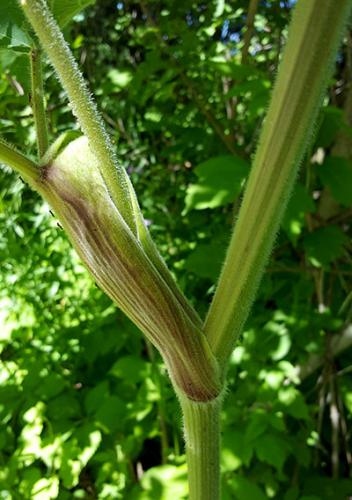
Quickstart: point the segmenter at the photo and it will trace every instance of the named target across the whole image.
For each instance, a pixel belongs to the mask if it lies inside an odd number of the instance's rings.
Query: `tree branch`
[[[259,0],[251,0],[249,4],[248,9],[246,21],[246,32],[245,30],[243,45],[241,53],[241,63],[246,64],[248,60],[249,48],[254,29],[254,21],[257,10],[259,4]]]
[[[333,358],[338,356],[339,354],[352,347],[352,324],[350,324],[339,334],[333,335],[331,341],[329,348],[329,355]],[[325,357],[321,355],[315,354],[311,354],[305,364],[296,367],[296,373],[301,383],[323,365],[325,361]]]

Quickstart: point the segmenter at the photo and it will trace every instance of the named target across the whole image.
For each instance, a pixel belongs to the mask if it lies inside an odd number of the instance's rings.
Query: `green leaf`
[[[245,65],[236,63],[232,60],[228,61],[221,57],[217,57],[209,61],[209,66],[211,70],[219,73],[225,76],[233,77],[234,81],[241,81],[246,79],[254,75],[262,75],[262,73],[256,68],[250,65]]]
[[[23,52],[29,51],[32,43],[29,35],[28,34],[28,26],[24,16],[16,0],[1,0],[0,5],[0,48],[12,49],[13,50]]]
[[[284,333],[278,337],[277,341],[278,341],[276,348],[271,351],[271,358],[275,361],[281,360],[282,359],[286,356],[290,349],[292,344],[291,339],[291,338],[288,332]]]
[[[290,451],[290,447],[286,440],[278,434],[266,434],[259,437],[254,444],[255,450],[257,455],[260,460],[269,464],[276,468],[278,472],[281,472],[285,461]]]
[[[132,493],[131,500],[147,500],[151,499],[166,500],[180,500],[186,498],[187,490],[186,470],[184,466],[178,467],[170,465],[162,465],[164,466],[153,467],[144,473],[140,483],[140,487],[143,491],[138,491],[139,488]]]
[[[95,453],[101,442],[102,437],[100,431],[90,424],[86,424],[76,430],[70,439],[62,445],[62,465],[60,471],[60,476],[63,480],[63,484],[68,488],[72,488],[78,484],[80,473]]]
[[[337,201],[343,205],[348,206],[352,206],[352,161],[343,158],[335,157],[328,157],[322,165],[317,166],[317,173],[322,183],[330,189],[331,193],[335,199]]]
[[[293,242],[296,242],[301,233],[305,223],[305,214],[315,212],[315,206],[312,197],[307,192],[306,188],[302,184],[298,183],[296,186],[288,204],[282,223],[283,228]]]
[[[331,225],[326,227],[320,228],[309,234],[304,239],[304,245],[307,256],[311,263],[313,265],[317,267],[328,266],[330,263],[344,255],[345,251],[344,246],[348,241],[346,234],[336,225]]]
[[[0,48],[4,48],[22,52],[28,52],[33,44],[30,34],[31,30],[20,7],[17,0],[1,0],[0,5]],[[65,25],[76,15],[87,6],[95,2],[95,0],[52,0],[49,4],[54,16],[61,27]]]
[[[256,78],[252,78],[254,79],[244,81],[240,83],[235,84],[229,91],[226,95],[227,98],[231,97],[235,97],[245,95],[249,97],[255,96],[259,94],[268,94],[271,86],[270,81]]]
[[[186,205],[185,212],[195,209],[200,210],[210,208],[215,208],[233,202],[240,193],[249,170],[249,164],[241,158],[234,156],[226,155],[212,158],[200,164],[195,168],[195,172],[199,180],[199,183],[188,186],[185,202]]]
[[[129,84],[132,79],[132,75],[131,72],[127,71],[120,71],[116,69],[111,69],[108,73],[108,77],[114,86],[114,89],[117,90],[125,88]]]
[[[282,408],[284,408],[285,412],[297,419],[301,419],[308,420],[309,416],[308,408],[301,393],[295,388],[291,386],[287,387],[282,387],[279,391],[278,395],[278,399]]]
[[[257,485],[246,478],[242,476],[237,476],[232,478],[228,483],[234,495],[234,499],[239,500],[266,500],[267,497],[265,495],[262,491]]]
[[[116,396],[110,396],[105,398],[95,414],[95,418],[96,422],[102,429],[106,434],[118,431],[123,429],[125,425],[126,414],[126,410],[124,402]]]
[[[327,147],[331,146],[335,139],[337,134],[344,126],[344,121],[343,110],[333,106],[326,106],[322,111],[323,118],[318,132],[317,137],[315,142],[317,147],[327,148]]]
[[[61,27],[65,26],[71,19],[89,5],[93,4],[97,0],[51,0],[51,9],[58,23]]]
[[[269,418],[268,414],[261,410],[257,410],[251,414],[249,423],[245,430],[245,434],[244,432],[246,442],[251,442],[255,440],[259,437],[263,435],[267,429],[269,425]]]
[[[252,443],[247,441],[243,432],[230,430],[225,432],[224,433],[222,439],[222,450],[221,457],[223,470],[226,471],[236,470],[243,465],[249,466],[253,453],[253,447]]]
[[[283,500],[297,500],[299,496],[299,488],[296,486],[292,486],[294,487],[289,488],[286,492]]]
[[[88,414],[90,414],[98,410],[105,400],[110,397],[109,384],[107,380],[103,381],[96,386],[88,391],[85,398],[85,408]]]
[[[57,373],[51,373],[40,382],[40,388],[36,389],[38,390],[39,398],[44,396],[49,399],[55,397],[63,391],[65,387],[65,382],[62,376]]]
[[[32,489],[30,498],[33,500],[46,500],[53,499],[57,498],[59,491],[59,479],[54,475],[48,478],[41,478],[34,484]]]
[[[221,16],[223,14],[225,7],[225,0],[217,0],[216,3],[216,9],[214,13],[214,17],[216,18]]]
[[[50,418],[57,421],[69,419],[74,419],[79,417],[80,413],[80,407],[79,403],[75,397],[67,391],[58,396],[51,400],[48,404],[48,413]]]
[[[323,499],[326,500],[347,499],[351,494],[352,489],[351,484],[351,479],[333,479],[328,477],[316,476],[308,476],[305,482],[303,493],[305,495],[300,497],[300,500],[316,499],[319,500]]]
[[[143,381],[150,373],[150,364],[146,362],[142,359],[136,356],[131,355],[120,358],[113,366],[110,371],[111,374],[126,381],[131,384],[135,384]]]
[[[215,281],[219,274],[223,262],[226,249],[226,243],[222,244],[219,242],[213,242],[209,244],[199,244],[196,248],[187,258],[185,262],[185,269],[186,269],[203,278],[208,278]]]

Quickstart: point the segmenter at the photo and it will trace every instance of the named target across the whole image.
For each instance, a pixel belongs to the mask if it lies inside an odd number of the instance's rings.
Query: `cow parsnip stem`
[[[135,236],[122,217],[109,193],[105,182],[100,173],[98,161],[92,153],[86,137],[81,137],[71,142],[53,161],[42,167],[40,180],[33,186],[49,203],[69,237],[71,242],[98,285],[141,330],[158,349],[162,355],[174,384],[193,401],[208,401],[216,398],[221,390],[218,373],[218,366],[202,330],[183,309],[168,286],[146,254]]]
[[[313,130],[318,109],[323,97],[342,33],[352,5],[350,0],[300,0],[294,10],[287,41],[268,111],[262,131],[242,204],[215,295],[206,320],[205,329],[208,340],[223,370],[236,340],[240,334],[251,307],[261,277],[295,180],[298,168]]]
[[[109,136],[106,131],[96,105],[91,97],[88,87],[64,37],[52,14],[49,10],[45,0],[19,0],[20,5],[35,31],[40,42],[47,53],[52,64],[69,98],[73,113],[77,118],[94,154],[98,158],[102,174],[112,196],[116,201],[119,211],[130,228],[136,235],[136,222],[130,194],[131,186],[127,174],[118,162]]]
[[[151,261],[173,292],[181,307],[186,310],[198,327],[202,326],[200,319],[190,304],[179,289],[154,244],[145,225],[133,187],[128,176],[117,160],[110,138],[106,131],[95,102],[92,98],[86,83],[78,66],[45,0],[19,0],[21,7],[32,25],[41,44],[45,50],[68,95],[73,112],[77,118],[82,130],[89,141],[90,148],[99,161],[100,170],[116,206],[132,231],[141,243],[146,253]]]
[[[158,257],[153,248],[149,249],[150,263],[140,251],[139,243],[144,240],[147,249],[148,243],[137,202],[126,174],[117,163],[102,122],[72,55],[44,0],[20,0],[23,9],[34,28],[69,96],[71,104],[98,162],[105,184],[118,211],[117,218],[110,220],[105,209],[86,218],[82,249],[88,241],[88,257],[102,257],[99,261],[93,259],[91,269],[101,268],[101,284],[113,298],[116,286],[110,283],[112,273],[106,271],[107,256],[98,254],[101,239],[111,234],[116,236],[108,256],[120,251],[128,272],[129,254],[126,249],[133,247],[136,263],[130,274],[135,280],[152,262],[159,273],[145,274],[145,280],[137,286],[154,289],[150,302],[154,302],[154,291],[161,303],[154,308],[161,313],[168,330],[168,321],[178,319],[182,328],[177,328],[171,341],[178,345],[179,351],[176,357],[169,338],[162,337],[148,302],[144,304],[145,316],[139,316],[135,291],[131,289],[125,307],[136,323],[147,320],[145,328],[163,353],[171,372],[175,372],[175,385],[183,411],[188,465],[189,469],[190,500],[221,500],[219,459],[221,388],[217,375],[217,364],[214,353],[224,373],[230,352],[248,314],[295,178],[298,166],[311,135],[316,115],[345,22],[351,9],[351,0],[299,0],[289,30],[289,36],[241,209],[217,289],[204,326],[209,345],[196,325],[198,318],[181,307],[180,313],[168,314],[174,309],[176,313],[182,302],[175,302],[168,290],[163,294],[157,285],[164,271],[159,271]],[[75,201],[86,198],[82,194],[81,176],[77,179],[75,200],[66,196],[67,206],[62,206],[61,188],[65,192],[69,183],[60,181],[63,168],[54,163],[45,170],[38,187],[62,212],[65,228],[80,236],[82,215],[90,212]],[[125,294],[116,291],[116,301],[124,306]],[[118,224],[113,231],[100,235],[104,227]],[[192,345],[188,345],[188,331],[196,333]],[[29,164],[20,166],[33,174]],[[139,295],[147,298],[144,288]],[[127,276],[126,281],[129,285],[133,280]],[[121,248],[122,235],[126,244]],[[3,148],[3,155],[11,154]],[[123,228],[125,221],[130,229]],[[93,200],[92,208],[97,209]]]
[[[198,403],[191,401],[182,395],[179,398],[183,414],[184,428],[184,432],[188,470],[189,500],[220,500],[220,424],[221,396],[208,403]]]
[[[23,176],[25,180],[31,184],[40,178],[40,170],[38,165],[30,159],[20,152],[12,145],[0,138],[0,162],[4,163],[12,168],[22,176]]]

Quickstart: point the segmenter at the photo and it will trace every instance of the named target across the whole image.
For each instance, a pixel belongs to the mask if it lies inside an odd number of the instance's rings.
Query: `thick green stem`
[[[9,166],[19,173],[22,176],[30,183],[39,179],[40,175],[40,171],[39,166],[34,163],[34,162],[18,151],[11,145],[6,142],[0,138],[0,162],[1,162]]]
[[[99,161],[101,172],[112,196],[122,216],[134,233],[136,233],[135,217],[130,193],[131,187],[128,177],[125,171],[119,164],[113,150],[112,144],[98,111],[95,103],[92,99],[86,83],[70,50],[56,22],[48,8],[47,3],[43,0],[19,0],[20,4],[33,27],[38,37],[58,75],[67,93],[74,113],[77,118],[84,133],[88,139],[92,151]]]
[[[226,367],[227,360],[236,340],[241,332],[251,306],[285,208],[295,180],[298,167],[311,136],[319,106],[330,75],[332,66],[347,18],[351,9],[351,0],[300,0],[295,9],[289,31],[288,40],[278,74],[276,83],[240,211],[217,289],[206,320],[205,329],[209,342],[222,368]]]
[[[183,414],[184,428],[188,469],[189,495],[189,500],[220,500],[220,421],[221,399],[219,398],[207,403],[196,403],[183,396],[179,396]]]
[[[48,135],[47,122],[45,108],[43,83],[42,72],[42,62],[41,51],[37,46],[31,49],[30,55],[31,77],[31,103],[35,125],[39,160],[43,157],[48,148]]]

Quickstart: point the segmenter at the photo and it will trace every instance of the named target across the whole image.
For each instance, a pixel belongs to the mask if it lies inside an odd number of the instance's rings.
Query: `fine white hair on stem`
[[[111,194],[121,214],[132,230],[136,235],[135,209],[131,199],[130,184],[125,171],[119,163],[99,112],[81,72],[61,31],[49,9],[45,0],[21,0],[20,5],[32,25],[56,72],[68,96],[73,113],[76,117],[84,134],[88,139],[91,150],[99,161],[99,168]]]

